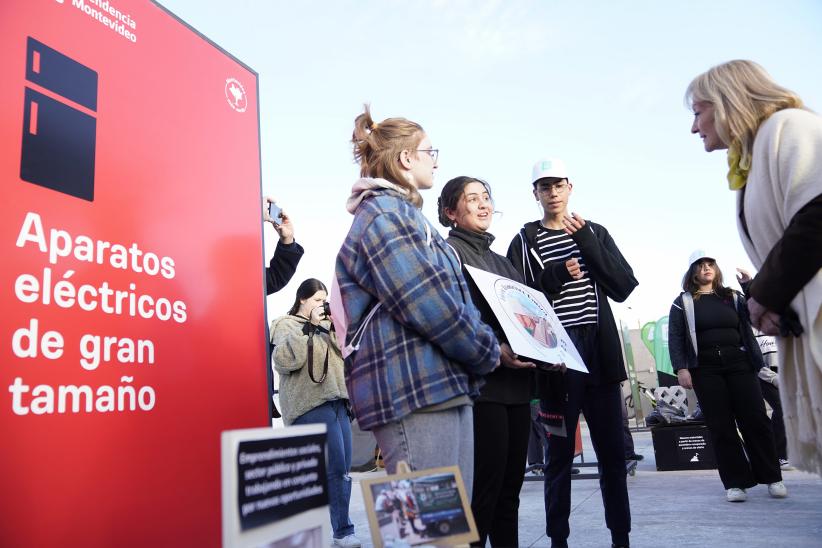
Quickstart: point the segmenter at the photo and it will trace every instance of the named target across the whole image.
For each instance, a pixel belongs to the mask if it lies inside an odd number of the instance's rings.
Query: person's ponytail
[[[354,128],[352,136],[353,151],[355,160],[361,167],[361,171],[366,170],[368,163],[368,154],[371,148],[369,139],[374,123],[370,113],[370,107],[366,104],[364,107],[364,112],[355,118]]]
[[[381,122],[374,122],[370,112],[370,106],[366,104],[363,112],[355,118],[352,140],[354,159],[360,166],[360,176],[384,179],[406,190],[406,199],[416,207],[422,207],[422,199],[416,187],[410,183],[399,161],[401,151],[407,150],[417,154],[416,150],[423,138],[424,132],[421,126],[404,118],[388,118]]]

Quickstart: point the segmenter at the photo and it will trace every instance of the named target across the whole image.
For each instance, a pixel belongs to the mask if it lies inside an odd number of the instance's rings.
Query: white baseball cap
[[[568,172],[565,164],[562,160],[555,158],[547,158],[539,161],[533,166],[532,175],[532,184],[533,184],[540,179],[549,177],[563,179],[568,179]]]
[[[709,253],[703,249],[697,249],[691,253],[689,258],[688,267],[692,265],[696,262],[702,259],[709,259],[715,262],[715,255]]]

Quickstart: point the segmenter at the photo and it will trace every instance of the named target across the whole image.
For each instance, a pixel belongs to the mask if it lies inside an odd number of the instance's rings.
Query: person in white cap
[[[766,413],[757,373],[765,364],[752,330],[745,298],[738,292],[723,285],[722,274],[712,254],[697,249],[690,257],[688,269],[682,280],[683,291],[673,302],[669,315],[669,351],[672,365],[681,386],[695,391],[713,442],[719,475],[726,490],[726,499],[730,502],[743,502],[748,497],[745,490],[758,484],[767,484],[770,497],[786,498],[787,491],[782,479],[771,423]],[[737,426],[742,435],[744,446],[737,433]]]
[[[571,478],[575,436],[580,410],[584,413],[593,441],[601,475],[600,481],[607,528],[611,530],[612,546],[628,546],[631,519],[626,479],[620,384],[626,377],[619,336],[608,299],[623,302],[638,284],[630,266],[605,228],[569,211],[568,203],[573,187],[564,162],[558,159],[547,159],[536,162],[532,174],[533,195],[543,209],[543,219],[526,224],[509,245],[508,256],[529,286],[544,292],[589,370],[588,374],[570,370],[563,373],[546,373],[537,377],[541,409],[540,416],[564,416],[565,436],[551,435],[548,440],[548,462],[545,469],[546,534],[551,538],[553,548],[567,546],[571,497]]]

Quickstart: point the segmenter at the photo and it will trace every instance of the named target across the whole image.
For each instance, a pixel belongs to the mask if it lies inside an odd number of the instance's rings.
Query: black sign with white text
[[[717,467],[712,441],[706,426],[702,424],[684,424],[676,426],[659,426],[651,429],[657,469],[661,471],[672,470],[698,470],[713,469]]]
[[[326,437],[325,433],[302,436],[239,442],[237,455],[238,505],[241,528],[245,530],[265,525],[305,511],[328,505],[325,453]]]

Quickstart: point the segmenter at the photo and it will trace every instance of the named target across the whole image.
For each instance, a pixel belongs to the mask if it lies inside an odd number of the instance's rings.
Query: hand
[[[284,210],[281,210],[281,223],[278,225],[274,223],[274,227],[279,236],[281,244],[288,245],[294,242],[294,232],[293,225],[289,217]]]
[[[500,361],[503,366],[514,369],[532,369],[536,367],[536,364],[532,362],[521,361],[516,353],[515,354],[508,343],[502,343],[500,346]]]
[[[566,261],[565,265],[568,272],[574,280],[578,280],[582,278],[585,273],[581,269],[577,258],[573,258]]]
[[[586,225],[586,221],[582,217],[575,213],[570,214],[572,215],[565,215],[563,218],[564,229],[567,234],[572,235],[579,230],[580,230]]]
[[[769,383],[779,388],[778,379],[778,374],[769,367],[770,366],[764,365],[759,371],[757,376],[761,380]]]
[[[280,217],[282,222],[278,225],[273,218],[271,218],[268,212],[270,203],[276,203],[276,200],[270,196],[265,196],[263,200],[263,215],[264,221],[271,223],[278,234],[281,242],[286,245],[293,243],[294,239],[294,229],[290,219],[283,209],[281,211]]]
[[[677,371],[677,376],[679,385],[686,389],[692,389],[693,387],[691,375],[688,369],[683,368]]]
[[[559,363],[557,364],[547,364],[547,367],[543,366],[541,369],[545,371],[559,372],[564,373],[567,371],[567,366],[563,363]]]
[[[778,314],[772,311],[767,309],[752,297],[747,302],[749,312],[752,326],[759,330],[766,335],[780,335],[780,331],[779,326],[780,322],[780,318]]]
[[[736,277],[740,285],[745,284],[751,281],[752,277],[749,272],[741,268],[737,267],[736,269],[737,273]]]
[[[316,326],[319,325],[320,321],[325,318],[324,310],[324,306],[322,305],[316,307],[311,311],[309,320],[311,324]]]

